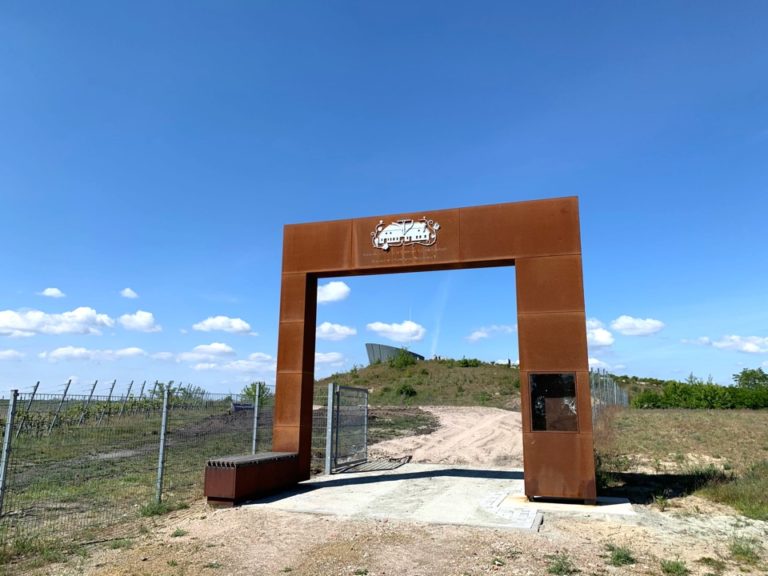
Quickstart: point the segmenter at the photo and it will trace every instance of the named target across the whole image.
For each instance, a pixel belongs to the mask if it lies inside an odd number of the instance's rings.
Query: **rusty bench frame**
[[[285,486],[285,478],[295,478],[298,474],[298,452],[266,452],[251,455],[229,456],[215,458],[208,460],[205,471],[204,493],[209,504],[225,507],[231,507],[248,500],[263,496]]]

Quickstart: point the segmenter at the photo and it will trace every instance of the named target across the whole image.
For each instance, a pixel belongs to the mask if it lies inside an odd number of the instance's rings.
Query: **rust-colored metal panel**
[[[530,497],[567,498],[594,501],[596,497],[595,474],[592,438],[592,434],[584,432],[577,433],[563,432],[523,432],[525,493]]]
[[[353,221],[353,239],[354,269],[360,272],[371,270],[383,272],[389,269],[412,269],[416,267],[430,267],[452,265],[460,261],[460,209],[390,215],[357,219]],[[411,222],[403,226],[420,225],[424,223],[424,232],[415,235],[414,244],[386,248],[374,246],[374,237],[380,238],[384,228],[402,221]]]
[[[530,313],[576,311],[584,311],[584,303],[581,255],[571,255],[530,258],[520,258],[515,261],[517,296],[517,308],[520,313]]]
[[[586,327],[586,320],[583,312],[566,312],[564,313],[518,314],[519,349],[521,370],[540,372],[555,372],[588,370]]]
[[[273,434],[272,449],[277,452],[300,452],[300,433],[298,424],[294,426],[280,425],[276,423],[273,426]]]
[[[352,221],[348,220],[288,225],[284,227],[283,266],[283,273],[300,272],[335,272],[347,270],[352,267]]]
[[[299,479],[298,468],[298,455],[294,453],[279,453],[271,452],[244,456],[233,456],[213,459],[208,462],[205,471],[204,493],[209,503],[221,506],[231,506],[272,492],[282,487],[296,483]]]
[[[581,253],[577,198],[565,198],[466,208],[461,209],[461,261],[466,262],[505,260],[512,258],[572,254]]]
[[[301,419],[300,409],[303,391],[302,384],[304,373],[298,372],[294,372],[286,373],[284,372],[280,374],[280,383],[278,388],[280,396],[280,401],[276,403],[273,412],[273,420],[274,424],[282,426],[299,426]]]
[[[306,313],[307,277],[307,273],[295,273],[291,274],[283,274],[281,285],[280,314],[281,321],[297,321],[304,322]]]
[[[306,333],[310,328],[305,322],[295,321],[281,322],[279,328],[277,365],[279,370],[283,372],[302,372],[309,364],[310,370],[314,363],[314,344],[306,341],[307,336]]]

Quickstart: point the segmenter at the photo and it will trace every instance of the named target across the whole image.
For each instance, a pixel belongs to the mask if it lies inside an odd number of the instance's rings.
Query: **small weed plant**
[[[756,564],[760,559],[761,546],[756,540],[742,537],[734,537],[729,544],[729,550],[732,559],[743,564]]]
[[[572,561],[566,553],[559,553],[557,554],[548,556],[549,562],[547,572],[555,576],[567,576],[578,573],[578,569],[574,566]]]
[[[713,576],[717,576],[723,573],[727,567],[726,563],[722,560],[710,557],[703,557],[696,561],[696,562],[710,569],[710,572],[707,574],[712,574]]]
[[[685,562],[679,559],[673,560],[661,560],[660,564],[662,573],[668,576],[687,576],[690,572],[685,563]]]
[[[182,537],[188,534],[188,531],[184,530],[180,528],[176,528],[171,534],[171,537]]]
[[[607,549],[610,555],[609,558],[609,564],[613,566],[623,566],[635,564],[636,560],[631,552],[628,548],[614,545],[612,544],[608,544]]]
[[[120,539],[112,540],[108,547],[111,549],[128,549],[132,548],[133,544],[132,539],[122,538]]]

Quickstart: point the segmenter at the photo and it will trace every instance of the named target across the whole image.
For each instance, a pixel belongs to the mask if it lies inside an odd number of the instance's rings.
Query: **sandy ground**
[[[268,575],[291,574],[306,576],[420,575],[471,576],[483,574],[545,575],[549,573],[593,575],[633,574],[662,575],[661,561],[681,560],[692,575],[768,574],[768,551],[763,550],[761,559],[754,564],[736,562],[728,548],[734,538],[749,539],[757,548],[768,540],[768,523],[746,520],[729,509],[691,496],[674,500],[663,512],[652,506],[634,506],[638,514],[629,518],[594,514],[546,513],[539,532],[416,523],[376,519],[354,519],[247,507],[214,510],[202,502],[158,520],[151,531],[132,540],[128,547],[91,549],[90,558],[70,560],[67,564],[49,566],[36,574],[141,575]],[[432,408],[444,426],[430,436],[384,442],[370,451],[378,456],[402,456],[411,451],[414,460],[436,463],[518,467],[521,463],[520,415],[489,408]],[[637,563],[619,568],[609,565],[608,545],[628,547]],[[561,572],[551,572],[558,559],[567,559],[574,571],[569,573],[567,564],[560,564]]]
[[[422,409],[436,415],[440,423],[440,429],[431,434],[415,436],[381,442],[370,447],[370,458],[393,458],[410,455],[413,462],[470,466],[523,468],[521,420],[521,413],[494,408],[474,407],[422,407]]]

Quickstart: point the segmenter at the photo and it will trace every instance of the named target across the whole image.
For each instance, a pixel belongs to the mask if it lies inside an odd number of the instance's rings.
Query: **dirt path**
[[[378,443],[370,446],[370,457],[375,458],[395,458],[410,455],[413,462],[493,467],[523,468],[522,453],[521,413],[496,408],[478,407],[422,407],[422,409],[436,415],[440,422],[440,428],[430,434],[396,439]]]

